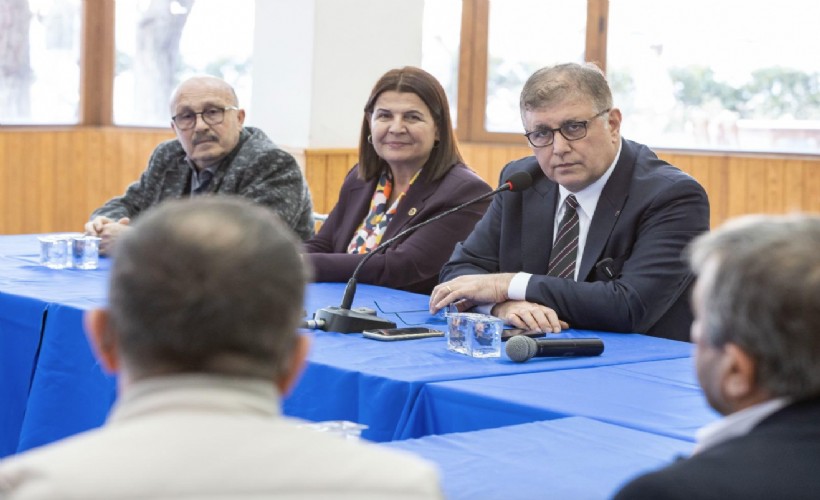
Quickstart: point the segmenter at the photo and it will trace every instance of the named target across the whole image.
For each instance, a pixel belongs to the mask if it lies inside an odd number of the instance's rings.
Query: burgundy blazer
[[[451,254],[456,243],[466,238],[485,211],[489,203],[489,198],[412,232],[371,258],[360,271],[359,282],[428,294],[437,283],[440,270]],[[347,175],[340,191],[337,203],[316,235],[305,243],[306,260],[312,264],[315,282],[343,282],[349,279],[363,255],[346,253],[348,245],[367,214],[376,185],[377,179],[366,182],[358,178],[357,165]],[[410,226],[424,221],[447,210],[490,191],[489,185],[464,164],[456,164],[438,181],[429,182],[420,176],[409,188],[388,225],[381,241],[385,241]]]

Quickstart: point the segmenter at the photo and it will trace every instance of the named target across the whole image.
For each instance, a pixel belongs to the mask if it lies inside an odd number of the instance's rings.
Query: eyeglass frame
[[[224,115],[227,110],[239,110],[238,106],[228,106],[224,107],[210,106],[199,112],[193,112],[193,121],[191,126],[183,127],[177,122],[177,118],[183,113],[180,113],[171,117],[172,121],[179,130],[190,130],[196,127],[197,115],[201,116],[203,121],[208,125],[220,125],[224,120]],[[207,112],[218,110],[222,113],[220,120],[212,122],[205,116]]]
[[[580,121],[570,121],[563,123],[560,127],[551,129],[547,128],[543,129],[537,129],[523,134],[527,139],[530,145],[535,148],[539,148],[548,147],[554,144],[555,133],[558,132],[566,140],[571,142],[585,138],[587,136],[588,128],[588,124],[592,121],[600,117],[609,112],[613,108],[606,108],[588,119]],[[552,135],[551,139],[547,144],[541,145],[534,144],[530,136],[533,134],[538,133],[544,134],[549,131]],[[569,126],[577,126],[579,125],[583,127],[583,134],[578,137],[571,138],[566,135],[562,129]]]

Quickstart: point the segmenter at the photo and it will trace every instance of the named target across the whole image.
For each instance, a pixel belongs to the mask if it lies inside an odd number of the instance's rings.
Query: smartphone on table
[[[404,340],[433,337],[440,337],[444,336],[444,332],[442,331],[425,327],[407,327],[403,328],[381,329],[366,330],[362,332],[364,337],[372,339],[386,341]]]

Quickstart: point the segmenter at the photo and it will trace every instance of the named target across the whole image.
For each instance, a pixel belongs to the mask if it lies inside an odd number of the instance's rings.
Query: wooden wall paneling
[[[323,213],[329,213],[335,205],[337,200],[339,191],[349,170],[359,161],[357,153],[352,160],[348,151],[341,150],[335,152],[328,158],[327,169],[327,181],[324,202],[325,209]]]
[[[726,166],[726,157],[708,156],[705,161],[708,170],[707,193],[709,195],[711,219],[711,227],[714,228],[718,226],[729,217],[729,187],[730,183],[729,172]]]
[[[740,213],[762,213],[766,211],[766,183],[765,166],[761,162],[754,159],[746,158],[739,158],[735,160],[744,172],[746,187],[746,196],[744,200],[745,207],[741,209]]]
[[[24,223],[26,227],[41,227],[50,230],[54,225],[54,219],[63,202],[71,196],[71,180],[73,173],[59,171],[57,167],[56,136],[60,134],[37,134],[33,141],[35,146],[30,153],[32,161],[30,167],[36,180],[27,182],[23,186],[25,193],[25,218]]]
[[[50,169],[54,176],[55,191],[52,198],[54,202],[49,212],[50,224],[42,226],[49,231],[80,231],[82,227],[82,220],[73,220],[74,216],[82,211],[85,201],[85,195],[88,178],[86,170],[86,164],[81,155],[84,151],[75,149],[78,136],[76,132],[62,131],[51,135],[54,146]]]
[[[116,169],[120,174],[120,191],[116,192],[117,195],[125,191],[125,188],[132,182],[138,178],[131,174],[132,167],[138,154],[135,138],[133,133],[118,134],[119,143],[120,163]],[[112,131],[106,129],[105,133],[111,133]],[[103,165],[102,168],[110,168],[106,165]]]
[[[797,211],[800,207],[804,206],[808,207],[810,200],[805,194],[804,189],[806,183],[804,174],[811,166],[810,162],[801,161],[794,164],[787,162],[785,166],[783,183],[784,189],[784,196],[788,198],[785,203],[785,210],[787,213]],[[820,196],[820,191],[814,191],[814,197]],[[815,169],[820,168],[820,166],[814,165]]]
[[[491,173],[489,161],[489,152],[486,147],[474,146],[472,147],[468,147],[462,151],[466,164],[481,176],[486,181],[490,184]]]
[[[729,181],[727,192],[727,209],[726,218],[736,217],[750,212],[749,206],[747,202],[748,175],[740,158],[730,158],[726,166],[729,177]]]
[[[85,131],[77,136],[74,141],[79,151],[78,160],[83,162],[86,179],[84,203],[80,212],[76,214],[75,224],[84,224],[89,218],[93,211],[115,194],[110,188],[113,183],[111,179],[114,173],[113,162],[110,162],[110,156],[114,153],[114,148],[106,147],[107,143],[101,129]],[[102,168],[103,165],[111,165],[113,168]]]
[[[306,153],[305,158],[305,175],[311,194],[314,212],[321,213],[327,213],[329,210],[326,205],[327,192],[328,188],[327,181],[328,176],[327,167],[327,157],[321,154],[314,154]]]
[[[766,161],[759,161],[760,173],[762,177],[758,182],[762,185],[765,195],[764,212],[781,214],[786,212],[788,200],[784,187],[787,165],[783,159],[773,159]]]
[[[10,208],[7,206],[9,193],[11,186],[7,176],[9,162],[6,156],[7,150],[7,134],[0,133],[0,230],[4,229],[6,224],[5,218]]]
[[[802,206],[805,211],[820,212],[820,158],[816,161],[812,162],[803,162],[803,175],[804,179],[803,190],[803,202]]]
[[[93,158],[92,168],[94,173],[103,179],[104,192],[98,194],[93,207],[89,213],[111,198],[122,194],[130,181],[127,178],[129,174],[123,174],[123,165],[126,158],[122,157],[118,134],[111,133],[101,128],[97,133],[99,138],[99,150],[90,152]]]
[[[26,210],[33,210],[33,207],[25,207],[23,186],[28,177],[27,168],[29,161],[27,157],[31,152],[26,150],[26,146],[23,142],[25,133],[21,132],[13,132],[5,134],[6,159],[5,163],[6,199],[6,210],[4,214],[5,232],[9,234],[15,234],[24,233],[24,226],[23,215]]]

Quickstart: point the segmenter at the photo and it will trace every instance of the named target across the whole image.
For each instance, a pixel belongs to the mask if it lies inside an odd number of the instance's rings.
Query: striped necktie
[[[557,277],[574,279],[577,255],[579,232],[579,218],[577,212],[578,203],[574,195],[570,194],[565,200],[566,206],[565,212],[556,235],[551,254],[547,275]]]

